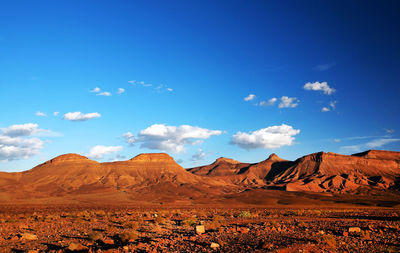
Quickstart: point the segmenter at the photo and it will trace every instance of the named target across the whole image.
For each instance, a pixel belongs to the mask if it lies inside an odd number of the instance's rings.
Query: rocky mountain
[[[9,198],[26,198],[72,196],[94,194],[112,195],[119,199],[139,199],[143,198],[147,201],[157,201],[170,198],[179,199],[179,196],[186,199],[205,196],[210,192],[217,193],[227,187],[225,182],[219,181],[198,176],[188,172],[173,160],[169,155],[162,153],[154,154],[141,154],[129,160],[125,161],[99,163],[77,154],[67,154],[56,157],[27,171],[14,173],[0,173],[0,192],[10,194]]]
[[[0,202],[14,203],[18,202],[41,203],[73,203],[77,202],[94,203],[99,202],[114,203],[144,203],[149,204],[172,203],[189,205],[199,203],[224,204],[228,203],[272,204],[288,202],[302,204],[306,200],[314,203],[316,194],[325,198],[329,194],[351,194],[356,195],[362,192],[378,191],[383,192],[390,191],[390,200],[397,196],[400,183],[400,152],[370,150],[365,152],[349,155],[320,152],[304,156],[294,161],[289,161],[272,154],[266,160],[256,163],[244,163],[228,158],[219,158],[212,164],[186,170],[176,163],[172,157],[163,153],[141,154],[129,160],[123,161],[99,163],[77,154],[64,154],[26,171],[13,173],[0,172]]]
[[[256,187],[265,185],[267,180],[274,178],[278,174],[287,168],[293,163],[279,157],[275,154],[271,154],[267,159],[261,162],[252,164],[248,163],[242,163],[232,159],[220,157],[215,162],[209,165],[188,169],[193,174],[217,178],[226,182],[245,187],[251,186]]]
[[[261,162],[253,164],[241,163],[240,162],[230,163],[221,158],[209,165],[188,169],[194,174],[218,178],[227,182],[242,186],[256,186],[274,189],[281,189],[287,191],[333,192],[350,193],[362,189],[367,188],[379,190],[397,188],[400,175],[400,152],[372,150],[352,155],[344,155],[320,152],[304,156],[292,162],[284,160],[273,154],[267,159]]]

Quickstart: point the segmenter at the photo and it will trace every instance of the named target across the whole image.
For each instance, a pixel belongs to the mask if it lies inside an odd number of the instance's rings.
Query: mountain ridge
[[[206,202],[217,203],[234,202],[246,196],[251,196],[252,200],[240,200],[257,203],[262,202],[258,197],[263,192],[271,198],[269,191],[314,193],[347,194],[358,194],[363,191],[377,191],[384,192],[388,190],[397,192],[400,187],[400,152],[390,151],[368,150],[363,152],[351,155],[343,155],[330,152],[317,152],[303,156],[293,161],[288,161],[274,154],[269,155],[268,158],[257,163],[244,163],[230,158],[220,157],[210,164],[187,169],[180,166],[172,157],[165,153],[148,153],[140,154],[124,161],[105,162],[101,163],[78,154],[71,153],[58,156],[43,163],[27,171],[8,173],[0,171],[0,202],[17,200],[24,201],[39,199],[43,201],[54,198],[80,200],[87,198],[103,199],[99,196],[110,196],[108,201],[118,200],[123,201],[140,201],[148,203],[174,202],[179,203],[193,203]],[[278,195],[285,197],[283,193]]]

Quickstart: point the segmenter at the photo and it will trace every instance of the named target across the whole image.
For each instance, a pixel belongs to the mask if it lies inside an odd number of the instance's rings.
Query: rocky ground
[[[59,206],[47,207],[28,207],[2,206],[0,210],[0,252],[400,252],[400,210],[394,209],[263,209],[234,208],[230,209],[214,208],[198,208],[194,209],[178,208],[86,207]]]

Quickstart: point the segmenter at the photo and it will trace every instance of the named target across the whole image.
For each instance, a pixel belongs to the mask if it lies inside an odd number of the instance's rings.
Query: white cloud
[[[295,140],[294,136],[300,133],[300,130],[296,130],[291,126],[283,124],[279,126],[272,126],[247,133],[242,132],[238,132],[232,136],[231,144],[235,144],[242,148],[247,149],[254,149],[258,148],[273,149],[278,148],[284,146],[288,146],[292,145],[294,140]]]
[[[387,134],[392,134],[396,131],[394,129],[384,129]]]
[[[319,71],[324,71],[328,70],[336,65],[336,63],[335,62],[331,62],[333,63],[321,64],[316,66],[312,69]]]
[[[122,161],[126,159],[126,156],[120,155],[118,154],[114,157],[110,157],[108,160],[112,162],[118,161]]]
[[[40,111],[37,111],[35,114],[37,115],[35,116],[44,117],[46,116],[46,114]]]
[[[123,88],[118,88],[117,94],[121,94],[125,92],[125,89]]]
[[[380,148],[388,144],[395,142],[399,142],[400,140],[400,139],[396,139],[383,137],[384,138],[378,138],[368,142],[355,145],[349,145],[340,147],[340,152],[347,153],[351,153],[360,152],[364,150]],[[353,140],[370,138],[372,137],[356,137],[352,138]]]
[[[90,90],[90,92],[95,93],[97,93],[101,91],[102,90],[98,87],[93,88],[95,89]]]
[[[244,98],[244,101],[250,101],[255,99],[257,97],[253,94],[249,94],[248,96]]]
[[[32,135],[38,131],[38,124],[32,123],[27,123],[25,124],[18,124],[12,125],[6,128],[1,128],[2,132],[1,134],[4,135],[12,137],[21,136],[28,136]]]
[[[95,118],[101,117],[101,114],[97,113],[98,112],[83,114],[85,113],[79,112],[69,112],[65,114],[64,114],[63,118],[64,120],[77,121],[84,121]]]
[[[381,139],[376,139],[369,142],[365,144],[368,148],[378,148],[390,143],[395,142],[399,142],[400,140],[400,139],[393,139],[379,138]]]
[[[135,142],[135,138],[134,136],[131,132],[127,132],[123,134],[122,133],[122,137],[126,140],[124,141],[129,144],[131,146],[133,146]]]
[[[62,136],[62,134],[56,132],[50,131],[52,130],[40,129],[38,128],[38,124],[32,123],[27,123],[25,124],[18,124],[12,125],[6,128],[1,128],[1,132],[0,135],[4,136],[15,137],[31,136],[50,137],[55,137]]]
[[[277,102],[277,98],[274,97],[272,98],[267,101],[262,101],[259,103],[257,104],[260,106],[265,106],[263,107],[272,106]]]
[[[58,110],[57,112],[53,112],[54,117],[55,116],[58,116],[59,114]]]
[[[337,101],[332,101],[329,103],[329,107],[327,106],[322,108],[321,111],[324,112],[328,112],[332,110],[335,110],[336,108]]]
[[[133,85],[131,86],[140,86],[149,88],[153,90],[153,91],[160,92],[166,92],[164,91],[172,92],[173,90],[173,88],[167,87],[169,86],[163,84],[155,85],[154,85],[150,83],[146,83],[145,81],[140,81],[132,80],[127,82]]]
[[[282,96],[281,99],[281,101],[278,106],[280,108],[294,108],[298,106],[299,100],[295,97]]]
[[[199,143],[199,140],[207,139],[214,135],[219,135],[223,132],[219,130],[211,130],[194,126],[187,125],[175,126],[168,126],[164,124],[155,124],[139,132],[139,133],[135,139],[130,132],[124,134],[123,136],[128,144],[139,143],[141,148],[155,149],[167,152],[171,152],[178,153],[185,152],[185,144],[194,145]]]
[[[113,95],[109,92],[102,92],[95,95],[102,96],[109,96]]]
[[[104,155],[108,155],[114,153],[116,153],[122,150],[124,148],[121,146],[108,146],[98,145],[93,147],[92,147],[89,152],[88,157],[89,157],[93,159],[102,159]]]
[[[38,153],[42,149],[44,145],[44,141],[36,137],[32,138],[27,137],[40,133],[52,133],[50,130],[38,129],[38,124],[28,123],[27,124],[13,125],[6,128],[1,128],[0,139],[0,161],[10,161],[24,159],[28,158]]]
[[[335,89],[329,86],[327,82],[313,82],[315,83],[308,82],[302,87],[306,90],[321,91],[323,91],[324,94],[330,95],[336,91]]]
[[[196,152],[196,153],[193,154],[191,158],[192,161],[199,161],[204,159],[206,155],[205,151],[204,153],[202,149],[198,149]]]
[[[344,146],[340,147],[340,152],[343,153],[354,153],[361,152],[361,145],[346,145],[348,146]]]

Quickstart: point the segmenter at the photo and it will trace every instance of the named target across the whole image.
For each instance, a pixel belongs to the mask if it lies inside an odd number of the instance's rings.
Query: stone
[[[71,251],[78,251],[85,250],[88,248],[79,243],[73,243],[75,242],[71,243],[70,243],[67,249]]]
[[[19,229],[28,229],[28,226],[25,224],[21,224],[20,226],[19,224]]]
[[[28,233],[23,233],[21,236],[21,240],[36,240],[38,239],[36,235]]]
[[[217,243],[212,242],[210,246],[212,249],[216,249],[220,247],[221,246]]]
[[[114,240],[112,239],[105,239],[103,240],[102,240],[104,244],[113,245],[114,244]]]
[[[350,227],[348,232],[351,233],[360,233],[361,231],[362,230],[358,227]]]
[[[197,225],[195,228],[195,232],[199,235],[203,234],[204,232],[205,234],[205,226],[203,225]]]

